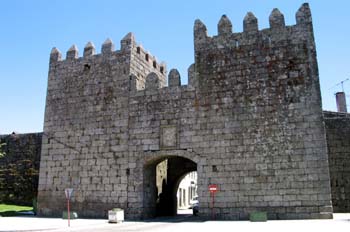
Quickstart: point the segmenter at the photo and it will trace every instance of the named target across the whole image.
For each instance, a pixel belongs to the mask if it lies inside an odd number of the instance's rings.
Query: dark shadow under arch
[[[163,155],[155,155],[146,162],[144,166],[143,178],[144,184],[144,197],[143,201],[144,205],[144,218],[151,218],[157,216],[175,216],[177,213],[177,199],[176,195],[178,187],[180,182],[186,174],[193,171],[197,171],[197,164],[192,160],[181,156]],[[156,166],[164,160],[167,160],[167,174],[166,181],[162,189],[162,193],[158,194],[157,190],[156,175]]]

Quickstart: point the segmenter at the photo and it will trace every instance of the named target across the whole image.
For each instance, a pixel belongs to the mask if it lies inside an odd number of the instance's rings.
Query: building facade
[[[71,206],[83,217],[105,217],[108,209],[116,207],[125,208],[126,218],[133,219],[149,218],[161,214],[175,214],[177,206],[176,191],[182,176],[197,170],[200,216],[209,217],[212,213],[208,185],[217,184],[219,188],[216,197],[214,212],[217,219],[247,219],[251,212],[264,211],[273,219],[332,218],[331,191],[327,147],[322,109],[314,36],[310,9],[306,3],[296,12],[296,25],[286,26],[283,15],[275,8],[269,17],[270,27],[259,31],[257,18],[249,12],[243,20],[243,32],[234,33],[229,18],[224,15],[218,23],[218,36],[208,36],[206,27],[199,19],[194,22],[194,45],[195,63],[188,68],[188,85],[181,85],[180,75],[176,69],[170,70],[168,78],[165,64],[159,63],[136,42],[131,32],[121,40],[120,50],[115,50],[112,41],[108,40],[102,45],[101,54],[96,54],[94,44],[88,43],[84,49],[83,56],[79,58],[76,46],[71,47],[63,60],[60,52],[55,48],[51,51],[38,193],[39,215],[60,215],[64,207],[64,188],[75,188]],[[159,199],[157,184],[157,164],[167,160],[166,182]]]
[[[195,172],[190,172],[182,179],[177,190],[177,208],[180,209],[187,209],[191,207],[191,203],[193,199],[197,197],[197,173]]]

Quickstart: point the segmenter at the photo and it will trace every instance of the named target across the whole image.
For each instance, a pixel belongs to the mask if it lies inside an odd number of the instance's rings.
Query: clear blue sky
[[[140,1],[94,0],[30,0],[1,0],[0,28],[1,32],[0,41],[0,84],[1,88],[0,95],[1,104],[0,119],[0,134],[9,133],[13,131],[21,133],[42,131],[45,103],[49,54],[52,47],[57,47],[64,55],[72,44],[77,44],[81,55],[84,45],[89,41],[93,41],[99,53],[101,45],[107,38],[111,38],[119,49],[119,40],[130,31],[134,32],[137,42],[141,44],[161,61],[165,61],[169,70],[177,67],[182,77],[182,83],[187,83],[187,68],[193,61],[193,23],[196,18],[200,18],[206,25],[211,36],[216,34],[217,24],[222,14],[226,14],[231,20],[235,32],[241,32],[243,18],[248,11],[252,11],[258,19],[260,29],[268,27],[268,18],[271,11],[275,7],[279,8],[285,17],[287,25],[295,24],[295,13],[304,1],[300,0],[283,1],[279,0],[217,0],[213,1],[197,0],[178,0],[174,1],[154,0]],[[349,41],[350,37],[350,1],[344,0],[323,1],[319,0],[309,0],[313,17],[323,102],[323,109],[330,110],[335,110],[334,92],[341,90],[340,86],[331,88],[341,81],[350,77],[349,63],[350,51]],[[344,83],[345,90],[350,94],[350,81]]]

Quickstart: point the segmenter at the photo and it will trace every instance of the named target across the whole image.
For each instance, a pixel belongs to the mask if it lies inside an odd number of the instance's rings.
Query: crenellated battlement
[[[273,9],[269,17],[269,21],[270,27],[265,29],[259,29],[258,20],[252,12],[248,12],[244,18],[243,23],[243,32],[233,32],[233,26],[229,18],[224,14],[218,22],[218,34],[214,36],[209,36],[205,24],[198,19],[194,23],[195,72],[192,76],[198,91],[203,92],[229,90],[242,91],[253,88],[259,91],[270,86],[278,86],[280,89],[276,98],[285,98],[289,101],[298,101],[295,96],[306,94],[301,92],[310,87],[315,88],[318,84],[318,71],[316,57],[316,51],[313,33],[311,13],[308,3],[304,3],[296,13],[296,25],[286,26],[284,16],[277,8]],[[276,91],[271,88],[270,91]]]
[[[212,90],[216,87],[223,89],[228,88],[237,89],[236,83],[242,81],[251,81],[255,79],[262,79],[269,80],[273,86],[277,83],[285,85],[291,83],[301,82],[294,79],[307,79],[306,73],[310,71],[308,67],[300,65],[306,60],[315,61],[315,48],[313,36],[311,15],[308,3],[306,3],[300,7],[296,13],[296,25],[286,26],[284,16],[277,8],[273,9],[269,17],[270,27],[259,31],[258,20],[252,12],[248,12],[244,18],[243,23],[243,32],[233,32],[233,26],[228,16],[223,15],[219,21],[217,27],[218,34],[214,36],[209,36],[205,25],[201,20],[197,19],[194,25],[195,63],[188,68],[188,87],[196,89],[202,86],[201,90]],[[164,83],[157,82],[156,74],[151,73],[147,76],[143,85],[138,84],[134,80],[130,89],[137,90],[150,90],[154,92],[157,89],[165,87]],[[177,70],[171,70],[168,76],[168,84],[169,88],[181,86],[180,76]],[[147,56],[142,47],[138,47],[138,54],[142,56]],[[137,79],[134,75],[131,79],[135,80]],[[317,67],[313,71],[317,72]]]
[[[235,48],[239,47],[244,48],[244,46],[265,44],[272,47],[274,44],[284,40],[288,40],[292,42],[297,39],[303,40],[307,40],[313,32],[312,31],[312,21],[310,9],[308,4],[304,3],[299,9],[296,14],[296,24],[291,26],[286,26],[285,23],[284,16],[277,8],[273,9],[269,17],[270,28],[259,30],[258,20],[252,12],[248,12],[244,18],[243,23],[243,32],[234,33],[232,30],[232,24],[229,18],[225,15],[222,16],[218,23],[218,34],[215,36],[209,36],[207,33],[207,29],[204,23],[198,19],[195,21],[194,28],[194,34],[195,54],[201,50],[228,48]]]
[[[51,50],[50,57],[50,64],[61,62],[70,62],[75,60],[79,61],[88,60],[94,59],[94,58],[115,56],[128,54],[132,54],[137,55],[141,57],[151,66],[156,69],[161,73],[166,73],[166,64],[163,62],[158,62],[156,57],[152,55],[141,46],[143,45],[138,45],[135,41],[133,33],[128,33],[120,42],[120,50],[115,50],[115,45],[110,38],[106,39],[104,43],[101,46],[100,53],[96,53],[96,49],[94,44],[90,41],[86,44],[83,50],[83,56],[79,58],[79,50],[77,46],[73,44],[66,53],[65,59],[62,59],[62,53],[55,47]]]
[[[194,25],[195,63],[188,68],[188,87],[196,89],[202,86],[201,90],[210,90],[212,86],[222,82],[219,86],[224,88],[229,87],[235,88],[235,79],[244,78],[248,80],[254,78],[257,74],[252,75],[252,69],[265,69],[269,76],[275,76],[272,80],[287,79],[283,77],[299,76],[305,74],[305,68],[297,67],[292,68],[289,73],[283,74],[278,70],[279,62],[285,63],[289,59],[303,59],[315,51],[314,45],[311,14],[308,4],[304,3],[296,13],[296,25],[286,26],[284,16],[277,8],[273,9],[269,17],[270,27],[259,31],[258,20],[252,12],[247,13],[243,21],[243,32],[233,32],[233,26],[228,16],[223,15],[219,21],[217,27],[218,34],[214,36],[208,36],[206,25],[197,18]],[[102,45],[98,55],[95,46],[92,42],[88,42],[84,48],[82,57],[79,57],[79,52],[76,45],[72,45],[66,53],[65,61],[62,58],[62,54],[57,48],[53,48],[50,55],[50,67],[57,68],[56,63],[73,70],[78,70],[82,73],[91,68],[91,73],[95,72],[93,67],[96,63],[105,64],[106,60],[110,61],[110,69],[124,69],[117,72],[125,74],[122,85],[124,90],[151,90],[151,92],[166,86],[173,87],[181,86],[181,80],[179,72],[173,68],[167,77],[166,63],[159,63],[156,58],[141,45],[136,43],[133,33],[128,33],[120,42],[120,50],[115,50],[115,45],[111,39],[107,39]],[[211,75],[217,79],[217,73],[221,73],[221,79],[213,82]],[[289,54],[288,58],[279,58],[278,56]],[[301,51],[306,49],[308,54],[302,54]],[[120,68],[124,62],[128,67]],[[277,77],[274,73],[279,73]]]
[[[155,56],[145,50],[142,46],[137,44],[132,33],[128,33],[120,42],[120,49],[116,51],[115,46],[112,40],[108,38],[101,46],[100,53],[97,53],[95,46],[92,42],[88,42],[83,49],[83,56],[80,56],[77,45],[72,45],[66,53],[65,59],[62,59],[62,54],[57,48],[53,48],[50,55],[49,80],[48,91],[66,92],[70,92],[78,94],[86,97],[89,91],[82,92],[82,86],[90,86],[97,85],[93,88],[102,89],[99,91],[112,91],[113,95],[125,96],[132,88],[139,89],[144,89],[146,84],[146,78],[150,73],[154,73],[160,86],[166,85],[166,64],[163,62],[158,62]]]
[[[135,56],[137,56],[141,58],[139,59],[144,59],[145,62],[151,64],[155,69],[159,70],[160,73],[165,74],[166,72],[166,64],[163,62],[158,62],[156,56],[152,55],[149,51],[145,50],[141,44],[136,46],[136,52]]]
[[[130,78],[130,89],[132,92],[139,91],[147,91],[152,93],[150,94],[156,94],[159,89],[167,87],[171,89],[174,88],[181,87],[181,77],[179,71],[176,69],[171,69],[167,77],[167,80],[168,86],[165,85],[166,82],[157,74],[154,72],[149,73],[146,77],[145,80],[145,84],[142,86],[139,85],[137,81],[137,77],[135,75],[131,75]],[[196,81],[194,79],[194,64],[192,64],[188,69],[188,84],[182,87],[186,88],[188,87],[193,89],[196,85]]]

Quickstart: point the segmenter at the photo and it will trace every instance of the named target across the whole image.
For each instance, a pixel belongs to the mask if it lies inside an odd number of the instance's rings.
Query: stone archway
[[[146,154],[146,156],[143,174],[144,195],[143,200],[144,218],[151,218],[157,216],[175,216],[177,213],[177,197],[176,195],[179,184],[182,178],[188,173],[193,171],[197,171],[197,167],[198,157],[190,153],[182,153],[180,157],[179,152],[168,151],[164,152],[157,151]],[[166,181],[162,180],[162,188],[161,192],[157,191],[157,165],[161,163],[167,159]]]

